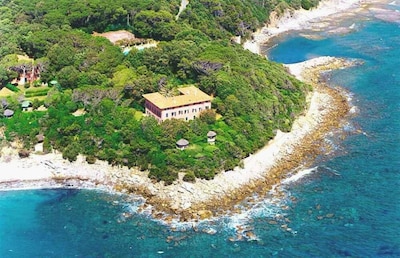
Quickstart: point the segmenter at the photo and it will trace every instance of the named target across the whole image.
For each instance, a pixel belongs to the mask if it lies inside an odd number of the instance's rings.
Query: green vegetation
[[[177,178],[178,171],[186,172],[184,180],[193,181],[195,177],[210,179],[221,171],[231,169],[240,164],[240,160],[257,150],[273,137],[276,129],[288,131],[295,117],[304,109],[307,86],[288,75],[282,65],[270,62],[243,49],[229,40],[233,35],[247,37],[268,18],[269,12],[283,8],[309,8],[316,4],[316,0],[256,0],[252,1],[236,0],[193,0],[176,21],[175,16],[178,12],[180,1],[128,0],[117,0],[109,2],[96,0],[80,1],[30,0],[0,1],[0,33],[5,40],[0,41],[0,85],[5,85],[18,75],[17,71],[24,71],[33,67],[39,71],[41,82],[56,82],[53,88],[30,88],[25,91],[25,98],[41,98],[33,101],[34,109],[43,103],[49,111],[21,112],[19,104],[21,100],[18,94],[0,100],[0,111],[10,108],[17,112],[11,119],[0,118],[0,125],[6,126],[6,136],[8,140],[21,139],[26,148],[31,148],[36,140],[35,136],[42,132],[45,136],[45,150],[53,148],[62,151],[64,158],[73,161],[79,153],[86,155],[88,163],[94,163],[97,159],[106,160],[112,165],[124,165],[150,171],[152,178],[170,183]],[[177,120],[167,120],[159,125],[153,117],[143,117],[143,94],[156,91],[169,92],[182,85],[193,84],[214,97],[213,110],[203,113],[198,119],[188,122]],[[137,37],[150,38],[160,41],[157,47],[141,50],[134,49],[125,56],[119,47],[112,45],[106,38],[91,36],[92,31],[101,32],[117,29],[125,29],[133,32]],[[183,151],[176,149],[175,142],[182,137],[190,142],[189,147]],[[216,145],[208,145],[206,135],[209,130],[217,132]],[[35,61],[19,60],[17,54],[30,56]],[[80,116],[71,115],[78,109],[84,109],[85,113]]]
[[[25,97],[28,98],[36,97],[41,96],[47,96],[47,94],[50,89],[51,88],[43,88],[39,89],[35,89],[27,90],[25,92]]]
[[[15,86],[9,83],[7,83],[5,87],[14,92],[19,92],[20,90]]]
[[[41,120],[45,114],[44,112],[23,112],[19,110],[14,113],[13,119],[0,119],[0,126],[5,125],[7,129],[5,136],[8,140],[12,140],[21,139],[23,142],[25,148],[31,148],[36,141],[36,137],[39,133],[41,128],[40,123]]]

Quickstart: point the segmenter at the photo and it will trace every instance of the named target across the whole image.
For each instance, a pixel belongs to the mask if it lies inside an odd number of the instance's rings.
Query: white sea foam
[[[343,123],[341,127],[342,128],[339,128],[340,131],[346,133],[350,133],[355,131],[356,130],[354,126],[354,124],[350,123],[352,122],[347,121]]]
[[[286,215],[282,207],[285,207],[285,203],[288,198],[280,196],[278,197],[271,196],[273,197],[266,198],[261,201],[256,203],[250,208],[242,209],[241,213],[230,215],[224,218],[225,223],[223,223],[225,230],[229,232],[234,234],[235,237],[230,238],[231,241],[256,241],[260,240],[254,233],[253,220],[259,218],[270,218],[271,220],[278,221],[283,219]]]
[[[352,106],[349,111],[350,114],[358,114],[360,110],[359,109],[357,106]]]
[[[297,181],[314,172],[317,171],[318,167],[318,166],[315,167],[307,169],[301,170],[295,174],[287,178],[282,181],[282,184],[289,184]]]

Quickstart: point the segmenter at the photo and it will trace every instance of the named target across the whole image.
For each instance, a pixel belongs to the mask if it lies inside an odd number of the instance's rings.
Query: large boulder
[[[20,158],[25,158],[29,157],[30,153],[28,150],[24,149],[20,150],[19,150],[18,154]]]

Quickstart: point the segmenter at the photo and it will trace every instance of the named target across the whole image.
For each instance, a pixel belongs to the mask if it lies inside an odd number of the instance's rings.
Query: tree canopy
[[[295,117],[304,110],[306,94],[309,88],[289,75],[283,66],[244,50],[240,45],[230,42],[230,37],[239,35],[247,37],[267,20],[270,13],[278,8],[310,8],[318,3],[314,0],[193,0],[176,20],[180,0],[117,0],[109,2],[97,0],[80,1],[62,0],[16,0],[12,1],[1,1],[0,14],[0,34],[5,40],[0,41],[0,84],[4,86],[18,75],[19,69],[28,65],[18,60],[17,55],[29,55],[34,61],[29,64],[40,70],[40,81],[53,87],[44,91],[34,91],[32,95],[0,97],[0,109],[12,107],[16,112],[12,119],[0,119],[0,125],[5,125],[7,140],[21,139],[26,148],[31,148],[36,140],[35,136],[42,132],[45,136],[45,151],[54,148],[63,152],[63,157],[71,161],[75,160],[78,154],[85,154],[91,163],[97,159],[106,160],[112,165],[124,165],[150,171],[152,178],[170,183],[177,178],[178,171],[185,172],[187,181],[195,177],[211,179],[221,171],[231,169],[240,164],[241,159],[256,151],[274,136],[276,130],[289,131]],[[212,105],[213,110],[203,113],[198,119],[188,122],[173,119],[158,123],[154,118],[143,116],[144,108],[143,94],[157,91],[170,92],[183,85],[195,85],[214,98]],[[157,47],[138,50],[134,48],[128,53],[104,38],[92,35],[93,32],[105,32],[124,28],[138,37],[160,41]],[[30,96],[35,108],[45,105],[48,111],[21,112],[18,103]],[[176,149],[175,142],[182,138],[189,140],[189,147],[183,151]],[[216,145],[208,145],[206,134],[211,130],[217,133]],[[72,115],[76,110],[85,110],[79,115]],[[41,98],[36,97],[44,92],[45,96]]]

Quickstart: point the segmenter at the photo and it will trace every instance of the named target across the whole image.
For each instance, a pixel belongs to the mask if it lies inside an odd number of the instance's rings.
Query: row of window
[[[189,113],[189,109],[185,109],[187,110],[182,110],[178,111],[178,113],[179,115],[184,114],[188,114]],[[194,108],[193,110],[192,108],[192,113],[196,113],[197,111],[198,110]],[[199,112],[200,111],[203,109],[199,108]]]
[[[156,117],[157,121],[160,122],[162,121],[160,118]],[[153,115],[148,111],[145,113],[148,115]],[[187,117],[184,119],[187,121],[190,119]],[[197,117],[194,115],[193,118],[194,119]],[[168,114],[166,114],[166,117],[168,117]],[[177,112],[172,112],[175,113]]]
[[[187,114],[189,114],[189,109],[185,109],[187,110],[180,110],[178,111],[178,115]],[[171,117],[175,117],[177,114],[177,112],[175,111],[173,112],[171,112]],[[195,108],[193,108],[192,111],[192,113],[197,113],[197,109]],[[169,117],[169,113],[167,113],[164,115],[168,118]],[[201,112],[202,110],[202,108],[199,108],[198,111]],[[207,109],[210,107],[206,106],[205,109]]]

